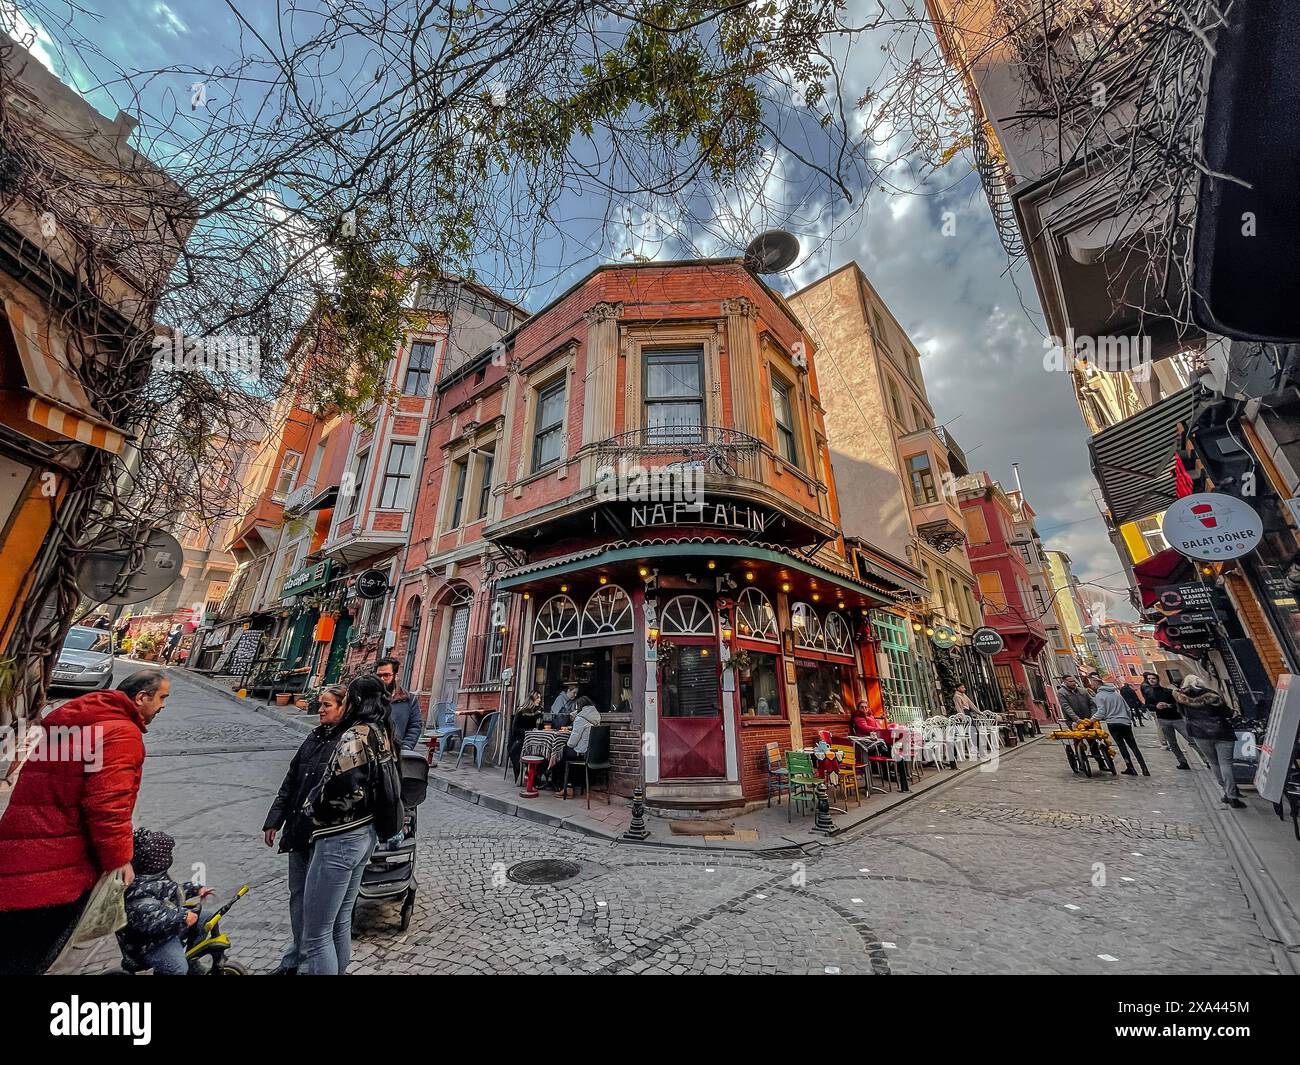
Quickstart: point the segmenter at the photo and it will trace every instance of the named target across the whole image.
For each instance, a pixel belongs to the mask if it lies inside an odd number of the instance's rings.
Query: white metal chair
[[[957,713],[947,718],[947,742],[953,761],[967,761],[972,759],[972,723],[970,717],[963,713]]]

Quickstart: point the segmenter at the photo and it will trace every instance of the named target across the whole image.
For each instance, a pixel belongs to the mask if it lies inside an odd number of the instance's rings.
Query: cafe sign
[[[282,600],[297,596],[324,586],[329,583],[331,576],[332,560],[327,559],[293,573],[284,581],[279,598]]]
[[[990,656],[996,655],[1004,648],[1004,640],[997,631],[988,627],[982,627],[975,630],[971,638],[971,643],[977,652]]]
[[[1249,504],[1237,498],[1220,493],[1196,493],[1179,499],[1168,508],[1162,522],[1162,533],[1166,541],[1182,555],[1199,560],[1220,561],[1238,558],[1256,549],[1262,541],[1263,526],[1261,516]]]
[[[958,641],[958,633],[951,627],[947,625],[936,625],[931,639],[933,644],[941,649],[948,649],[956,645]]]
[[[703,525],[758,534],[763,534],[774,520],[771,514],[759,508],[743,504],[716,502],[667,502],[632,506],[630,524],[632,529],[687,525]]]

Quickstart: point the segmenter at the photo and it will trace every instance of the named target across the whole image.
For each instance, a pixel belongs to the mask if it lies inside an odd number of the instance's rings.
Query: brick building
[[[764,793],[763,744],[802,745],[822,727],[844,732],[847,707],[862,697],[881,705],[869,611],[892,603],[912,582],[883,565],[855,577],[843,541],[813,356],[815,345],[785,302],[735,259],[599,268],[481,354],[439,375],[411,537],[397,593],[398,642],[415,690],[465,709],[512,708],[535,687],[548,705],[567,682],[576,682],[612,727],[616,791],[644,782],[651,807],[664,811],[727,811]]]

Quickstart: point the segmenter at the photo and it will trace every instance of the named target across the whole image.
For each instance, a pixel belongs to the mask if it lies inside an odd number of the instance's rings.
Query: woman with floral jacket
[[[389,821],[395,812],[386,808],[382,764],[399,756],[400,746],[394,734],[387,693],[380,679],[371,674],[357,678],[348,686],[342,719],[322,774],[305,799],[302,811],[310,826],[311,853],[304,886],[302,924],[303,945],[300,972],[306,975],[333,975],[345,972],[351,955],[351,917],[363,872],[376,844],[375,820]]]

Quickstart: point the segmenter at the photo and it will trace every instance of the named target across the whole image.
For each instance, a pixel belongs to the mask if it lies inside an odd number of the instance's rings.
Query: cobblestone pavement
[[[1153,769],[1152,777],[1072,777],[1057,746],[1043,741],[1005,758],[996,773],[973,772],[828,845],[762,856],[616,845],[505,816],[432,792],[420,811],[418,903],[409,932],[398,932],[396,905],[364,906],[354,947],[355,973],[1170,973],[1272,973],[1276,966],[1231,865],[1217,823],[1232,811],[1206,808],[1189,773],[1178,773],[1148,727],[1137,731]],[[260,841],[262,818],[300,736],[249,708],[223,703],[180,675],[167,710],[152,728],[136,824],[163,828],[178,837],[176,875],[188,875],[194,862],[223,901],[242,881],[253,885],[225,922],[238,960],[259,971],[273,967],[288,939],[286,861]],[[505,874],[518,861],[541,858],[568,859],[580,866],[578,877],[550,887],[516,884]],[[112,958],[106,948],[81,959],[80,968],[101,971]]]

